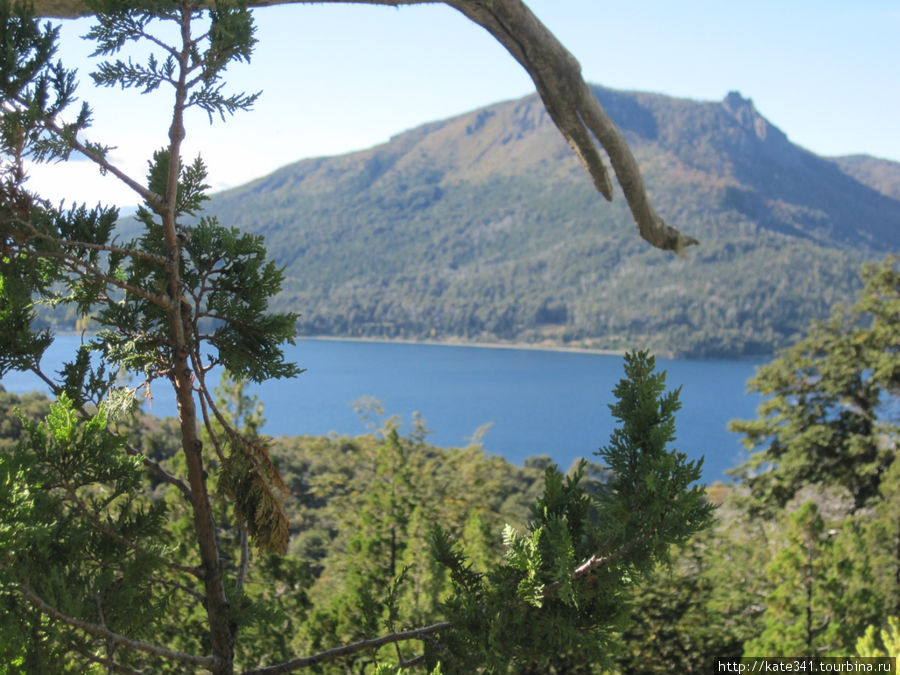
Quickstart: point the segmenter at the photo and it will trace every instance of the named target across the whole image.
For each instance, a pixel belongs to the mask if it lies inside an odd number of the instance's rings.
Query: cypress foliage
[[[535,505],[525,534],[509,526],[504,529],[505,559],[487,572],[478,572],[446,533],[436,527],[431,538],[434,557],[448,569],[456,593],[445,604],[453,626],[433,648],[430,658],[433,663],[440,661],[446,672],[463,672],[487,663],[488,670],[502,671],[510,665],[542,672],[549,668],[571,669],[609,661],[615,631],[621,627],[627,611],[626,590],[643,579],[655,564],[668,559],[669,546],[683,541],[711,522],[712,508],[700,487],[690,485],[700,478],[700,462],[689,462],[684,454],[667,447],[675,436],[674,415],[679,406],[678,390],[664,394],[665,374],[654,372],[655,360],[644,351],[625,355],[625,376],[615,390],[617,403],[610,408],[621,423],[612,435],[609,445],[598,453],[612,470],[612,479],[592,498],[581,485],[584,465],[567,477],[551,466],[546,469],[543,493]]]

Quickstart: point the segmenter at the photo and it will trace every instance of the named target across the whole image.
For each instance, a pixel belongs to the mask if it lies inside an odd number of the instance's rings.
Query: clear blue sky
[[[796,143],[824,156],[864,153],[900,162],[900,3],[896,0],[757,0],[753,3],[730,0],[644,0],[635,4],[600,0],[525,0],[580,61],[587,80],[614,88],[650,91],[700,100],[721,100],[731,89],[753,99],[758,110]],[[234,67],[231,81],[236,89],[264,91],[254,111],[211,125],[204,114],[191,118],[185,155],[190,158],[201,152],[211,168],[211,184],[217,189],[241,184],[299,159],[367,148],[413,126],[533,92],[533,85],[521,67],[488,33],[443,4],[399,8],[320,4],[307,6],[289,5],[256,10],[259,43],[251,65]],[[111,158],[141,179],[152,150],[164,145],[171,103],[165,95],[93,89],[87,76],[91,70],[90,45],[79,38],[90,26],[89,20],[63,22],[61,58],[81,73],[80,95],[96,109],[92,139],[119,147]],[[110,177],[101,177],[82,161],[70,165],[32,168],[32,187],[55,199],[133,204],[137,198]]]

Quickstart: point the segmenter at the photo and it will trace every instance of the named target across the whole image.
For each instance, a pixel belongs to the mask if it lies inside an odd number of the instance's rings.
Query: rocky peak
[[[739,91],[730,91],[723,100],[723,105],[733,114],[736,116],[747,110],[751,113],[756,113],[752,98],[743,98]]]
[[[772,125],[758,112],[750,98],[745,98],[737,91],[730,91],[722,101],[723,106],[743,128],[755,135],[759,140],[765,143],[778,143],[787,141],[786,136],[778,129]]]

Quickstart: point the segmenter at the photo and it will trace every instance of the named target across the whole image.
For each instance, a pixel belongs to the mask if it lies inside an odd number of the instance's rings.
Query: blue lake
[[[380,400],[387,415],[399,415],[407,428],[414,411],[419,412],[432,431],[427,441],[442,447],[464,446],[479,427],[490,422],[491,428],[483,438],[484,449],[518,464],[531,455],[549,455],[565,471],[578,457],[594,458],[592,453],[607,443],[615,423],[607,406],[613,402],[612,390],[623,375],[622,357],[613,355],[535,350],[327,340],[300,340],[287,352],[290,358],[308,370],[293,380],[268,382],[250,389],[265,404],[265,432],[272,435],[366,434],[368,425],[358,417],[351,403],[367,395]],[[730,419],[754,417],[760,397],[746,393],[746,382],[762,361],[657,360],[657,366],[667,371],[668,388],[682,387],[682,409],[677,415],[678,439],[674,445],[693,459],[705,455],[704,480],[726,480],[724,473],[747,457],[738,437],[725,429]],[[45,370],[58,370],[64,358],[70,358],[79,336],[61,335],[45,357]],[[1,382],[8,391],[19,393],[46,388],[31,374],[9,373]],[[153,387],[152,413],[163,416],[175,414],[174,398],[161,381]]]

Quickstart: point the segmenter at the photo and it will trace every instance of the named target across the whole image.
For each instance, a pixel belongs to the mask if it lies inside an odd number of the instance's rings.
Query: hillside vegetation
[[[870,158],[823,159],[797,146],[758,113],[750,101],[733,92],[720,102],[703,102],[597,88],[596,93],[635,150],[658,211],[675,227],[701,240],[688,262],[648,247],[637,237],[622,194],[610,205],[597,194],[536,96],[506,102],[399,134],[384,145],[349,155],[303,160],[249,184],[214,196],[208,207],[223,223],[264,235],[269,249],[288,276],[276,308],[301,313],[300,332],[310,335],[538,342],[609,348],[647,346],[663,353],[697,356],[732,356],[767,353],[792,342],[811,318],[824,317],[834,301],[848,301],[858,288],[858,264],[900,246],[899,165]]]

